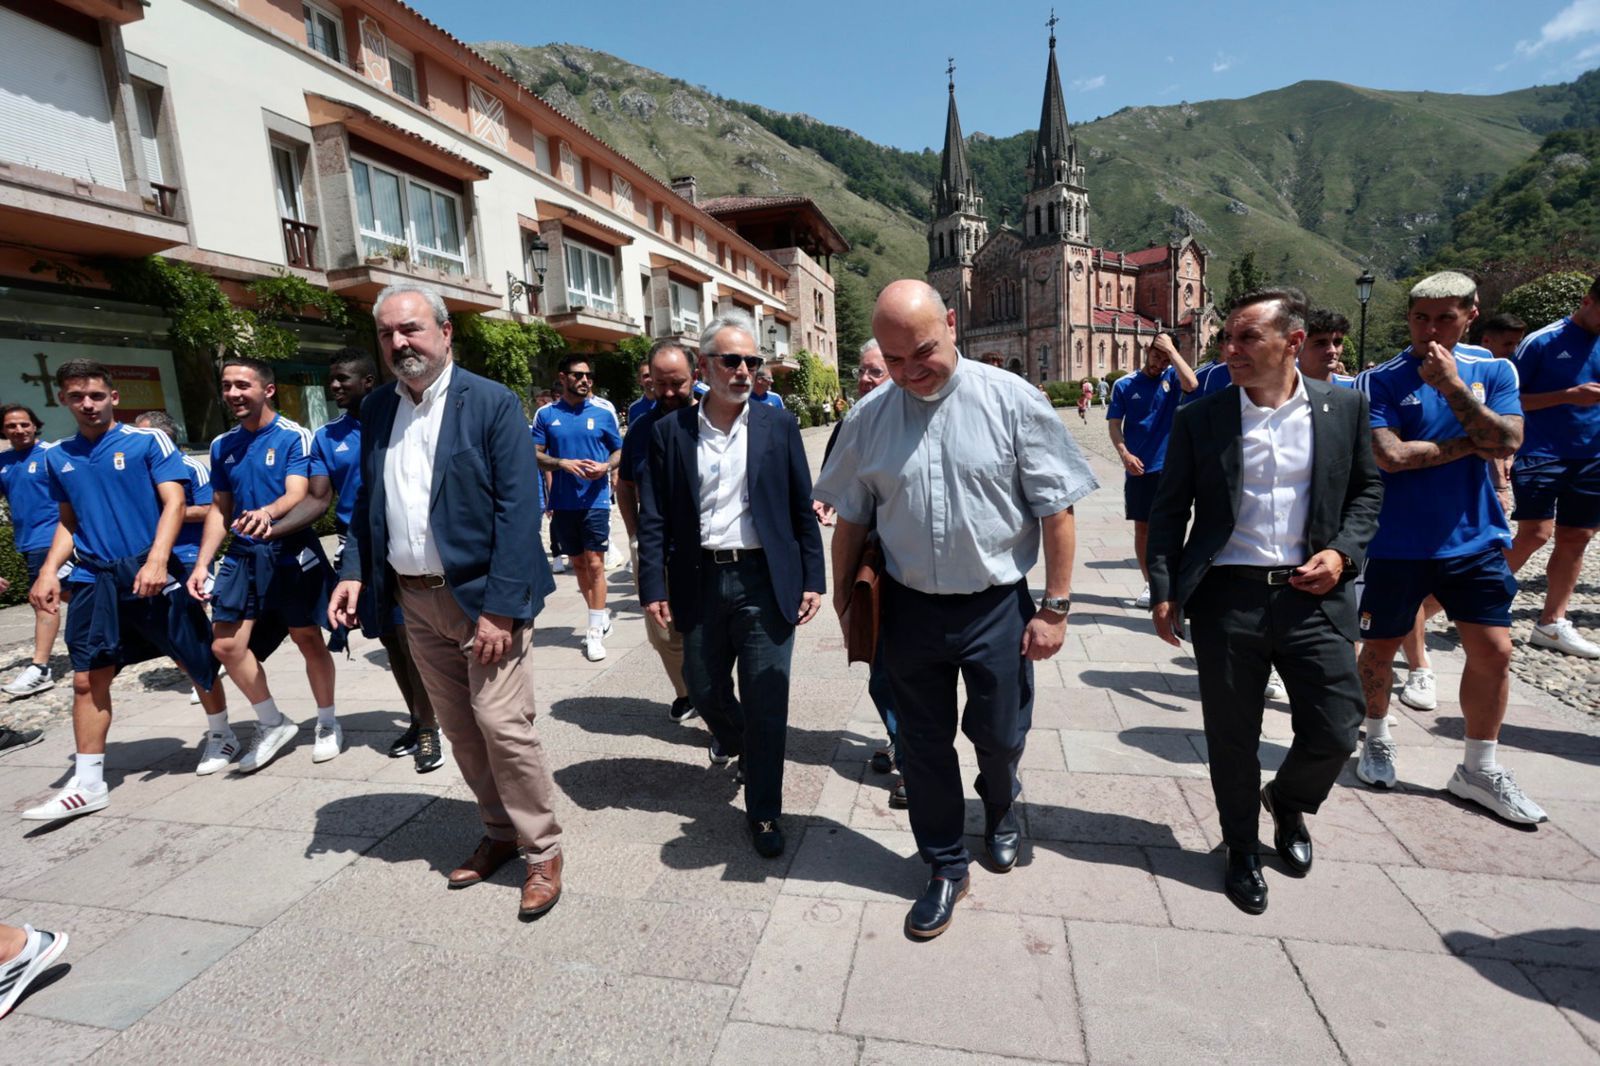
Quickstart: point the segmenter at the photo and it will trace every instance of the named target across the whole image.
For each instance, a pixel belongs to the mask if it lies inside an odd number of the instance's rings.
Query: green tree
[[[553,375],[556,363],[567,351],[565,339],[544,321],[520,322],[489,318],[476,314],[458,314],[452,317],[456,356],[467,368],[506,385],[530,408],[534,382],[547,382]]]
[[[1548,274],[1510,291],[1499,304],[1498,311],[1512,313],[1522,318],[1531,330],[1541,328],[1571,313],[1587,293],[1592,283],[1592,276],[1583,273],[1571,271]]]
[[[842,273],[835,278],[835,324],[839,355],[838,362],[841,379],[853,380],[859,362],[859,350],[871,336],[869,314],[865,306],[864,283],[853,275]]]

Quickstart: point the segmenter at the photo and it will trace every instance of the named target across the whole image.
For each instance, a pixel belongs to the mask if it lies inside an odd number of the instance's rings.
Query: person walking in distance
[[[1288,288],[1246,293],[1228,315],[1220,341],[1232,385],[1179,411],[1151,521],[1152,620],[1159,637],[1176,647],[1187,616],[1199,678],[1211,781],[1225,843],[1224,894],[1250,915],[1265,911],[1268,891],[1258,857],[1260,811],[1264,807],[1274,821],[1274,847],[1292,875],[1305,876],[1313,864],[1313,845],[1304,817],[1317,812],[1356,745],[1363,704],[1352,646],[1357,630],[1353,580],[1374,530],[1383,490],[1370,449],[1364,396],[1313,378],[1296,368],[1296,355],[1305,340],[1307,310],[1303,294]],[[1283,677],[1290,700],[1293,742],[1273,781],[1262,787],[1259,755],[1265,679],[1273,668]]]
[[[603,640],[613,626],[606,605],[607,587],[605,566],[610,534],[610,477],[620,462],[622,437],[613,408],[592,397],[593,375],[589,358],[572,354],[560,363],[561,399],[537,412],[531,430],[541,468],[550,472],[551,552],[569,557],[589,613],[583,643],[584,656],[591,662],[605,659]]]
[[[536,918],[554,907],[561,896],[564,849],[553,805],[555,787],[537,731],[531,657],[533,622],[555,585],[540,543],[535,476],[539,464],[519,400],[509,389],[454,365],[451,320],[441,294],[421,284],[401,284],[380,291],[373,310],[380,351],[398,381],[376,388],[363,403],[360,482],[330,616],[342,625],[358,624],[363,590],[369,588],[378,618],[400,606],[411,655],[463,777],[476,799],[485,834],[472,854],[446,877],[453,890],[479,884],[521,852],[528,863],[518,909],[522,919]]]
[[[813,495],[838,511],[832,547],[835,610],[844,617],[871,523],[875,520],[886,568],[882,581],[879,657],[887,670],[914,838],[932,876],[905,919],[908,935],[925,940],[943,933],[970,884],[961,770],[954,742],[958,726],[975,747],[979,773],[974,787],[984,807],[984,846],[993,870],[1007,873],[1017,862],[1023,829],[1013,805],[1022,788],[1018,770],[1031,724],[1034,662],[1054,657],[1065,641],[1075,540],[1073,505],[1098,485],[1057,413],[1034,387],[1017,375],[959,355],[955,342],[956,317],[933,288],[917,279],[887,285],[877,302],[871,323],[893,384],[880,386],[853,407]],[[1026,577],[1038,559],[1042,539],[1045,563],[1044,598],[1036,607]],[[967,705],[957,716],[957,681],[965,682]]]
[[[51,498],[45,454],[52,445],[39,439],[43,423],[30,407],[14,403],[0,407],[0,428],[12,448],[0,456],[0,495],[5,498],[11,518],[13,546],[23,558],[30,587],[37,579],[52,543],[59,518],[57,503]],[[34,652],[28,665],[0,690],[12,696],[27,696],[48,690],[56,685],[49,660],[61,624],[59,614],[34,609]]]
[[[1428,595],[1436,598],[1456,627],[1466,658],[1459,696],[1465,727],[1465,756],[1446,785],[1450,792],[1515,823],[1534,824],[1548,817],[1497,761],[1497,739],[1505,716],[1509,690],[1511,608],[1517,585],[1503,554],[1511,539],[1506,518],[1494,494],[1487,462],[1513,454],[1524,439],[1516,366],[1460,341],[1477,312],[1475,282],[1461,273],[1443,272],[1423,278],[1409,292],[1407,321],[1412,343],[1396,357],[1358,376],[1357,387],[1369,398],[1373,453],[1387,487],[1376,537],[1372,540],[1360,610],[1362,649],[1358,661],[1366,705],[1365,736],[1355,774],[1367,784],[1384,790],[1396,786],[1396,748],[1387,728],[1393,656]]]

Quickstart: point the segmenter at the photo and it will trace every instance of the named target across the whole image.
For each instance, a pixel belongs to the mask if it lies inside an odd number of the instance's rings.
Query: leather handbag
[[[884,556],[879,542],[874,538],[865,547],[854,581],[846,613],[845,626],[847,661],[873,663],[878,642],[880,615],[881,579],[884,568]]]

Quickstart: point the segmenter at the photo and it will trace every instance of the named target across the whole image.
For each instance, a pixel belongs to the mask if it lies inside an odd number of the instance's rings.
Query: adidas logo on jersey
[[[1555,357],[1557,361],[1571,359],[1573,356],[1570,351],[1563,351]]]
[[[335,450],[336,453],[349,451],[349,447],[347,442],[341,442]]]
[[[235,456],[231,455],[224,461],[224,465],[230,465],[235,463]]]
[[[76,468],[68,461],[62,466],[61,471],[63,473],[71,472]]]
[[[1417,405],[1421,405],[1422,402],[1419,394],[1413,393],[1403,398],[1400,402],[1400,406]]]

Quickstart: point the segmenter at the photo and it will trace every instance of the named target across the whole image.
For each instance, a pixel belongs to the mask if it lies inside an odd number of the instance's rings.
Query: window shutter
[[[125,188],[125,178],[98,48],[0,6],[0,66],[8,73],[0,87],[0,113],[7,117],[0,125],[0,156],[29,166],[115,188]]]

